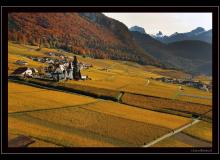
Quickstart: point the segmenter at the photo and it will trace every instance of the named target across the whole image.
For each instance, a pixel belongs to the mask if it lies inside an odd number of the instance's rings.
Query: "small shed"
[[[86,75],[82,75],[81,78],[83,80],[85,80],[89,77]]]
[[[21,77],[32,76],[32,72],[33,73],[31,69],[27,67],[20,67],[16,69],[12,74],[12,75]]]

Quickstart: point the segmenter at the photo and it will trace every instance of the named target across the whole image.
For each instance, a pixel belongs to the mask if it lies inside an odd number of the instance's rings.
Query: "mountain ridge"
[[[169,36],[166,35],[162,36],[152,35],[152,37],[162,42],[167,44],[170,43],[179,41],[188,40],[198,40],[206,42],[211,44],[212,42],[212,29],[208,30],[205,30],[205,29],[201,27],[198,27],[194,29],[189,32],[180,33],[176,32],[174,33]]]
[[[146,34],[145,29],[141,27],[137,26],[132,26],[134,27],[130,27],[129,30],[131,31],[135,31],[139,32],[143,34]]]
[[[21,43],[26,43],[30,44],[37,45],[41,44],[51,48],[60,48],[79,54],[96,58],[115,59],[131,61],[134,61],[141,64],[159,65],[161,64],[147,53],[132,40],[132,36],[130,32],[126,26],[122,23],[116,20],[109,18],[104,15],[100,13],[10,13],[8,16],[8,26],[9,30],[8,39],[14,41],[18,41]]]
[[[212,49],[210,44],[202,41],[194,40],[187,40],[175,42],[167,44],[161,42],[151,37],[151,35],[145,34],[141,34],[138,32],[132,32],[134,38],[139,45],[145,50],[153,56],[162,63],[167,65],[170,67],[177,68],[194,74],[203,73],[207,74],[211,74],[212,70],[211,63],[212,53]],[[207,66],[208,66],[204,71],[204,69],[203,64]]]

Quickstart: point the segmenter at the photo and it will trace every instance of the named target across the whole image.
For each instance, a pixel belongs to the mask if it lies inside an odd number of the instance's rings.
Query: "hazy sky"
[[[159,32],[157,31],[162,31],[163,34],[169,35],[174,33],[175,32],[179,32],[179,33],[191,31],[197,27],[202,27],[208,30],[212,28],[212,13],[103,13],[107,16],[113,18],[122,22],[129,28],[135,25],[139,26],[144,28],[146,33],[150,34],[154,34]]]

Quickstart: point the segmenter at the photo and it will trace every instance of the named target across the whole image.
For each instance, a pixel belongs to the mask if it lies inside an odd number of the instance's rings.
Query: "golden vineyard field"
[[[155,144],[151,147],[200,147],[198,146],[204,147],[208,147],[212,146],[212,124],[204,121],[201,121],[196,124],[185,129],[179,133],[178,133],[174,136],[168,137],[168,138],[163,140],[158,143]],[[193,136],[193,140],[192,138]]]
[[[54,108],[65,107],[84,104],[95,102],[97,100],[87,97],[69,94],[62,92],[57,92],[50,90],[42,89],[29,86],[20,84],[12,83],[14,82],[9,82],[8,85],[9,90],[8,95],[9,99],[8,104],[8,113],[27,111],[45,109]]]
[[[127,93],[126,92],[122,98],[122,102],[126,104],[135,106],[148,109],[157,110],[163,109],[170,110],[175,112],[176,111],[188,113],[203,114],[207,112],[212,110],[212,108],[211,106],[193,103],[190,103],[182,101],[173,100],[167,99],[163,99],[156,97],[152,97],[140,95],[136,95]]]
[[[61,147],[74,147],[81,146],[90,147],[95,146],[99,147],[104,146],[114,146],[111,144],[85,137],[75,133],[66,132],[65,130],[61,129],[56,130],[54,129],[49,128],[48,126],[32,123],[25,120],[19,120],[18,118],[14,118],[9,116],[9,130],[8,128],[9,133],[11,133],[20,134],[39,139],[45,142],[45,141],[57,145]],[[39,147],[46,147],[43,145]]]
[[[212,122],[212,93],[189,87],[184,87],[183,91],[179,91],[179,85],[166,83],[154,80],[154,78],[163,77],[179,77],[184,78],[190,75],[180,71],[163,69],[151,66],[144,66],[131,62],[101,59],[85,58],[77,55],[78,61],[85,63],[92,64],[93,67],[81,71],[81,75],[87,75],[92,80],[78,81],[69,80],[57,83],[49,81],[36,79],[28,79],[17,83],[10,81],[8,83],[8,122],[9,139],[12,139],[19,135],[29,136],[36,141],[28,147],[119,147],[142,146],[170,132],[192,122],[192,115],[196,114],[200,115],[205,113],[205,119]],[[14,63],[18,60],[24,60],[28,62],[28,67],[34,67],[39,69],[45,66],[45,63],[37,62],[30,60],[25,56],[31,56],[44,57],[49,52],[61,52],[55,49],[43,48],[37,52],[37,46],[21,45],[8,42],[9,51],[8,56],[9,64],[8,73],[11,73],[20,66]],[[185,131],[188,135],[194,135],[203,140],[210,141],[212,132],[210,128],[210,123],[200,123]],[[194,146],[177,138],[170,137],[170,138],[160,142],[155,146],[166,146],[166,144],[183,147],[190,147]],[[29,84],[35,85],[37,84],[46,87],[53,87],[53,89],[34,87]],[[62,51],[62,55],[71,56],[75,54]],[[180,94],[192,95],[194,96],[185,96]],[[202,131],[197,134],[197,129]]]
[[[178,128],[190,122],[190,119],[172,115],[150,111],[116,103],[116,102],[101,101],[93,104],[77,106],[81,99],[88,99],[88,102],[94,102],[96,99],[55,91],[48,91],[53,93],[54,96],[58,97],[64,94],[70,100],[79,102],[71,105],[72,107],[65,108],[60,104],[56,104],[62,106],[55,108],[45,107],[38,110],[31,106],[35,105],[34,101],[29,101],[29,108],[28,112],[21,112],[25,110],[21,110],[12,110],[9,114],[9,133],[18,134],[23,134],[44,141],[53,143],[57,145],[70,146],[141,146],[169,132],[173,129]],[[40,93],[42,89],[10,82],[8,87],[12,87],[11,90],[15,89],[20,92],[26,92],[30,94],[30,89],[36,93]],[[9,104],[16,100],[16,103],[25,104],[26,102],[14,96],[10,96],[9,100]],[[36,95],[32,98],[38,99],[38,105],[41,106],[45,105],[45,101],[41,98],[41,94],[38,94],[38,98]],[[51,96],[47,97],[48,102],[55,98]],[[83,143],[88,141],[88,144]],[[19,109],[19,106],[15,107]]]
[[[202,121],[200,122],[195,125],[184,130],[183,132],[192,136],[195,136],[203,140],[210,142],[212,142],[212,124],[208,122]]]
[[[102,101],[103,102],[95,103],[97,104],[92,106],[86,107],[88,106],[83,106],[81,107],[89,110],[107,114],[108,115],[110,115],[123,118],[132,120],[140,122],[148,123],[171,129],[175,129],[190,122],[191,122],[191,120],[187,118],[178,116],[161,113],[143,109],[141,108],[133,107],[126,105],[115,103],[114,102]]]

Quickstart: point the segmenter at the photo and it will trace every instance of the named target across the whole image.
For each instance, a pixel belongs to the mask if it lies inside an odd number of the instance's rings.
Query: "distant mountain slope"
[[[177,68],[194,73],[198,73],[211,74],[212,70],[211,63],[212,53],[212,49],[210,44],[205,42],[195,40],[187,41],[181,41],[168,44],[165,44],[161,42],[156,40],[149,35],[147,34],[142,34],[138,32],[132,32],[132,34],[136,42],[146,51],[162,63],[163,63],[171,67]]]
[[[206,31],[205,29],[201,27],[197,27],[197,28],[189,32],[183,33],[179,33],[177,32],[169,36],[159,36],[155,35],[155,36],[153,35],[152,37],[164,43],[170,43],[179,41],[188,40],[198,40],[203,41],[208,43],[212,43],[212,30],[210,30]]]
[[[194,37],[192,37],[192,40],[198,40],[203,41],[208,43],[212,43],[212,30],[213,29],[209,30],[198,35]]]
[[[134,27],[130,27],[129,30],[131,31],[135,31],[139,32],[143,34],[146,34],[145,29],[141,27],[137,26],[132,26]]]
[[[167,45],[160,42],[154,39],[150,36],[147,34],[143,34],[139,32],[135,31],[133,31],[131,32],[134,38],[134,39],[138,45],[142,47],[143,49],[149,53],[154,57],[158,59],[160,59],[161,62],[165,62],[164,61],[167,57],[166,50]]]
[[[190,69],[194,72],[199,72],[204,74],[211,75],[212,73],[212,48],[211,44],[202,41],[194,40],[186,40],[184,41],[176,42],[168,44],[168,48],[173,51],[173,55],[177,56],[191,60],[194,65],[194,67]],[[187,62],[187,64],[185,66],[189,64]]]
[[[8,16],[8,25],[9,31],[8,36],[9,40],[16,41],[23,43],[27,43],[37,45],[41,44],[47,47],[56,48],[60,48],[76,53],[96,58],[115,59],[133,61],[137,62],[141,64],[145,64],[160,65],[158,61],[157,61],[146,52],[133,41],[132,36],[127,27],[122,23],[113,19],[109,18],[104,15],[100,13],[10,13]]]
[[[205,60],[210,61],[212,57],[212,49],[211,45],[205,42],[200,41],[196,40],[184,40],[186,41],[181,41],[168,44],[168,48],[172,50],[174,55],[179,56],[184,58],[201,60]]]

